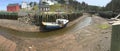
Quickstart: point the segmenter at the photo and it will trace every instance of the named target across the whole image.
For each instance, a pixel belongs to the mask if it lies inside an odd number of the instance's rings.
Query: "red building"
[[[7,11],[10,12],[16,12],[20,10],[20,8],[19,4],[9,4],[7,7]]]

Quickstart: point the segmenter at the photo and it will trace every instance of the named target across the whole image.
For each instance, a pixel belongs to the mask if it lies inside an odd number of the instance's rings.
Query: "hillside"
[[[77,2],[79,1],[69,0],[68,3],[64,0],[55,0],[59,3],[58,4],[52,5],[50,6],[51,10],[49,11],[59,11],[57,10],[68,12],[73,12],[77,10],[81,10],[81,6],[82,8],[81,3]],[[69,9],[68,10],[68,8],[69,8]]]
[[[107,10],[111,10],[116,12],[120,12],[120,0],[112,0],[111,2],[107,4],[106,8]]]

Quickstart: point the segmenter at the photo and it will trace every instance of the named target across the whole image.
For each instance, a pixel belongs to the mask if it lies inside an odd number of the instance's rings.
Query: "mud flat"
[[[20,31],[33,32],[38,32],[39,31],[39,27],[38,26],[25,24],[16,20],[10,20],[4,19],[0,19],[0,26],[3,27],[15,30]]]
[[[40,31],[40,27],[39,26],[31,25],[20,22],[16,20],[12,20],[4,19],[0,19],[0,26],[3,27],[10,29],[17,30],[18,31],[31,32],[39,32]],[[71,22],[69,22],[68,27],[73,25],[77,22],[81,20],[83,17],[81,17]]]
[[[38,37],[22,37],[22,36],[16,36],[12,34],[16,34],[14,31],[13,33],[8,32],[1,29],[0,31],[0,39],[1,41],[0,41],[0,47],[1,48],[0,51],[111,51],[109,50],[110,49],[110,43],[111,41],[110,40],[111,40],[111,26],[109,28],[104,28],[104,26],[103,25],[109,24],[107,23],[107,21],[104,19],[98,16],[93,16],[91,17],[92,18],[92,22],[90,23],[90,25],[87,26],[85,26],[86,24],[83,25],[83,24],[81,25],[81,22],[83,22],[86,23],[86,21],[84,22],[84,19],[81,18],[83,18],[89,15],[83,15],[79,20],[78,19],[74,21],[69,23],[67,28],[71,29],[69,28],[70,25],[72,27],[71,25],[75,25],[75,27],[74,27],[75,29],[72,29],[72,30],[75,30],[75,31],[72,31],[70,30],[68,31],[66,30],[67,32],[63,33],[63,34],[61,33],[61,31],[60,31],[60,34],[62,34],[62,35],[57,35],[57,36],[49,36],[49,37],[45,37],[45,38],[38,38]],[[53,35],[54,32],[55,34],[58,34],[58,33],[56,33],[54,30],[53,33],[52,32],[50,34],[52,34]],[[35,33],[32,34],[32,36],[35,35]],[[25,34],[26,35],[25,33],[20,33],[20,34]],[[44,35],[49,35],[49,34],[44,34]],[[81,21],[81,19],[83,20],[83,21]],[[83,28],[80,28],[80,27],[83,27]],[[39,33],[42,33],[42,32],[39,32]],[[76,26],[75,24],[77,24]],[[84,25],[85,27],[83,27]],[[12,47],[12,48],[9,48]],[[74,23],[72,24],[72,23]],[[29,35],[31,35],[29,34]],[[27,35],[27,36],[29,36]],[[40,36],[42,36],[40,35]],[[4,41],[4,40],[6,40]],[[101,26],[102,26],[102,27]],[[106,26],[105,26],[106,27]],[[62,30],[63,30],[63,29]],[[45,32],[46,33],[46,32]],[[38,35],[37,35],[38,36]],[[11,50],[10,50],[11,49]]]

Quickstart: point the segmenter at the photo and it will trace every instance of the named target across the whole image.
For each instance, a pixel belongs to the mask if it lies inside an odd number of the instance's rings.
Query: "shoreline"
[[[16,20],[12,20],[4,19],[0,19],[0,27],[1,27],[14,30],[17,31],[30,32],[40,32],[39,28],[40,30],[40,27],[33,25],[26,24],[18,21]],[[73,21],[68,23],[67,27],[69,27],[73,25],[81,20],[86,16],[83,15],[81,16],[77,19],[76,19]]]

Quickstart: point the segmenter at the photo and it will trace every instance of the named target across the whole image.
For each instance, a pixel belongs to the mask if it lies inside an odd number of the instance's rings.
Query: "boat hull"
[[[67,26],[68,23],[61,26],[57,25],[51,26],[53,25],[43,25],[42,29],[40,30],[45,31],[49,31],[54,30],[61,29]]]
[[[45,29],[48,30],[53,30],[63,28],[59,26],[45,26]]]
[[[42,30],[46,30],[44,31],[49,30],[53,30],[60,29],[66,27],[69,21],[70,20],[62,19],[57,19],[56,22],[42,22],[42,27],[41,25]]]

